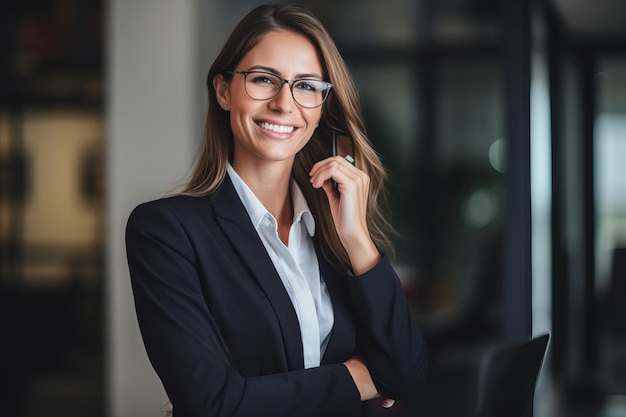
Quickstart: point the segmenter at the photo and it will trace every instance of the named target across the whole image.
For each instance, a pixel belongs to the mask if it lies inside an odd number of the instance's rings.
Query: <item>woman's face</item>
[[[234,137],[234,165],[255,164],[280,161],[291,164],[296,153],[303,148],[311,137],[321,118],[322,107],[312,108],[304,108],[294,101],[289,85],[284,85],[276,97],[266,100],[255,100],[246,93],[243,74],[233,74],[232,79],[227,83],[221,75],[216,76],[214,84],[220,105],[225,105],[230,114],[230,121]],[[275,31],[265,35],[260,42],[245,55],[235,70],[240,71],[260,70],[274,73],[283,79],[292,80],[305,77],[322,79],[323,69],[314,45],[304,36],[293,32]]]

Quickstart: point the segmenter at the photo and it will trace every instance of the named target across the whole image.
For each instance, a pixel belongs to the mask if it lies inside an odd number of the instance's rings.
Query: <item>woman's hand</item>
[[[358,357],[352,357],[344,363],[350,373],[359,392],[361,397],[361,401],[365,401],[377,398],[381,397],[380,396],[373,382],[369,371],[363,362]]]
[[[350,373],[361,396],[361,401],[365,401],[377,398],[380,398],[380,396],[373,382],[369,371],[363,362],[357,357],[353,357],[344,363]],[[381,406],[385,408],[390,408],[395,404],[395,400],[386,398],[381,398]]]
[[[376,264],[380,259],[380,255],[371,238],[368,230],[366,218],[370,179],[366,173],[358,169],[342,156],[336,156],[327,158],[315,164],[309,173],[312,186],[316,188],[323,188],[328,198],[332,215],[338,235],[350,258],[353,271],[356,275],[364,273]],[[334,190],[332,186],[333,179],[338,185],[338,190]]]
[[[327,194],[338,234],[342,240],[354,238],[358,239],[368,235],[366,219],[366,209],[370,180],[367,174],[354,166],[344,157],[337,156],[330,157],[315,164],[310,172],[312,186],[318,188],[322,187]],[[332,189],[332,180],[336,181],[338,190]]]

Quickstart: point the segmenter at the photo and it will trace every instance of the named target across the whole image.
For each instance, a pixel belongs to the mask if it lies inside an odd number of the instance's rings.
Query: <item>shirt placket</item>
[[[268,219],[272,230],[270,242],[272,248],[275,252],[279,267],[283,269],[283,274],[291,288],[294,299],[293,302],[299,322],[303,346],[304,366],[308,368],[319,366],[320,362],[320,343],[319,326],[316,309],[311,291],[307,281],[294,256],[288,247],[283,244],[278,235],[273,219]],[[302,225],[298,222],[293,225],[290,231],[290,240],[296,242],[299,237],[293,235],[301,232],[298,228]],[[297,249],[293,249],[297,254]],[[292,235],[295,239],[291,239]]]

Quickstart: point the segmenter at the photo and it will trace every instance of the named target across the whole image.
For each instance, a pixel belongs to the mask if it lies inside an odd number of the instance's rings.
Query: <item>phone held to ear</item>
[[[354,159],[351,155],[354,151],[354,147],[350,138],[340,130],[334,129],[331,128],[331,156],[337,156],[341,151],[341,155],[346,154],[345,159],[352,164],[354,164]],[[338,191],[338,185],[336,181],[332,180],[332,189]]]
[[[332,129],[331,142],[331,156],[337,156],[337,134],[335,129]],[[336,181],[332,180],[332,189],[337,191],[338,189],[338,185]]]

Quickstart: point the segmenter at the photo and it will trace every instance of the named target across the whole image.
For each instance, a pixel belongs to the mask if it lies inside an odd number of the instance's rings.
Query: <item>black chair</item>
[[[487,353],[482,357],[479,371],[477,417],[522,417],[526,416],[532,405],[537,380],[547,350],[550,334],[543,334],[532,339],[512,345],[501,347]]]
[[[623,302],[626,298],[626,247],[618,247],[613,249],[612,261],[610,279],[610,285],[608,295],[608,320],[610,327],[611,335],[617,340],[622,341],[626,341],[626,303]]]

